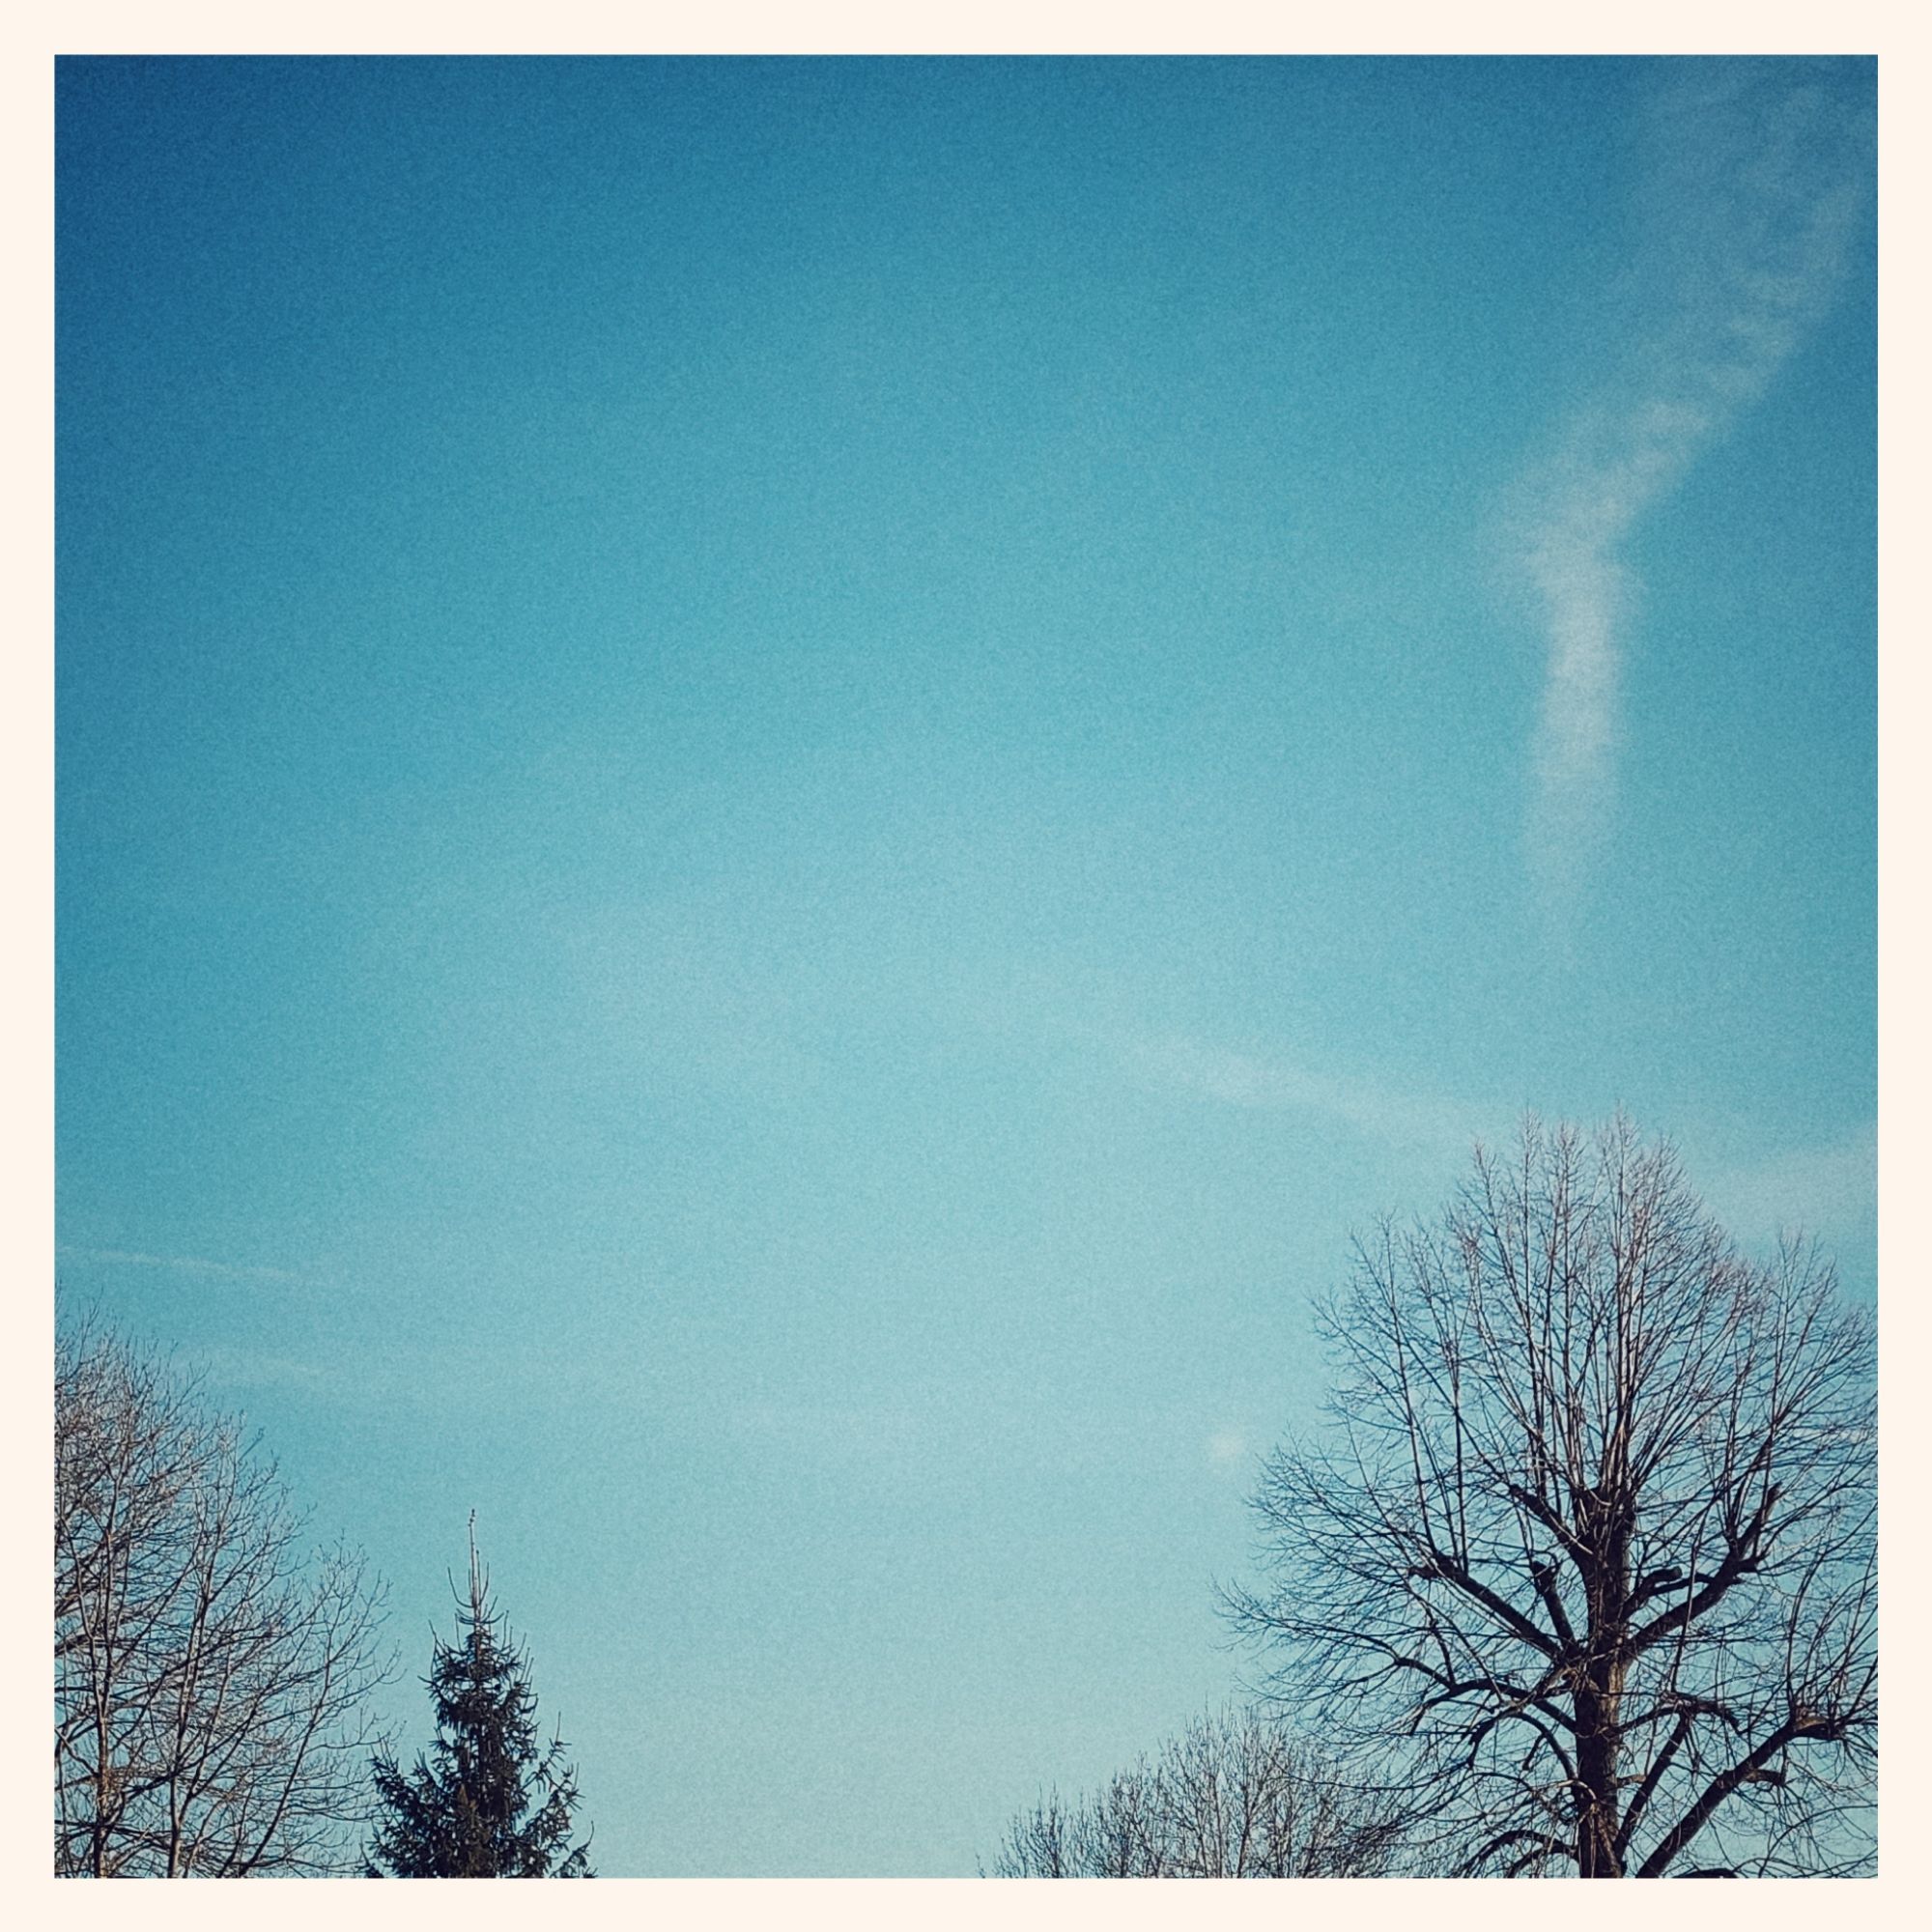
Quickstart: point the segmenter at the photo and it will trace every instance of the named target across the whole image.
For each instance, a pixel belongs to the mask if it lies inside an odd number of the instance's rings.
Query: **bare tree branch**
[[[1318,1753],[1295,1742],[1280,1722],[1259,1711],[1207,1716],[1069,1809],[1054,1792],[1013,1822],[994,1866],[995,1877],[1209,1878],[1373,1876],[1390,1870],[1402,1825],[1394,1808],[1350,1787]]]
[[[210,1412],[193,1378],[85,1321],[61,1335],[56,1360],[55,1708],[55,1873],[68,1876],[232,1876],[320,1873],[354,1868],[355,1830],[366,1808],[366,1754],[376,1738],[361,1715],[364,1696],[387,1673],[377,1650],[381,1602],[358,1558],[343,1550],[308,1554],[302,1526],[273,1470],[230,1422]]]
[[[1467,1870],[1657,1875],[1687,1867],[1754,1873],[1860,1870],[1869,1865],[1876,1733],[1874,1377],[1871,1321],[1839,1301],[1830,1266],[1795,1242],[1762,1264],[1743,1258],[1690,1192],[1669,1146],[1647,1146],[1621,1117],[1593,1138],[1528,1121],[1508,1157],[1478,1151],[1472,1176],[1437,1221],[1358,1245],[1354,1276],[1322,1314],[1338,1369],[1329,1435],[1275,1452],[1257,1495],[1265,1581],[1227,1599],[1237,1627],[1268,1648],[1281,1693],[1314,1714],[1324,1738],[1377,1765],[1391,1800],[1432,1819],[1435,1844]]]

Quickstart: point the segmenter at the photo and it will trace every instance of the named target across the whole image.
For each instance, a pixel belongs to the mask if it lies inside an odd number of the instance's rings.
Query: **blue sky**
[[[1041,1783],[1091,1783],[1235,1685],[1210,1585],[1244,1569],[1252,1463],[1320,1393],[1306,1309],[1376,1212],[1431,1208],[1522,1108],[1594,1121],[1619,1103],[1679,1143],[1692,1178],[1747,1244],[1800,1221],[1835,1252],[1849,1293],[1875,1293],[1875,326],[1868,62],[1498,61],[68,61],[59,71],[58,1233],[62,1280],[207,1364],[327,1526],[360,1540],[390,1582],[408,1723],[471,1507],[502,1599],[577,1755],[600,1868],[611,1874],[964,1874]]]

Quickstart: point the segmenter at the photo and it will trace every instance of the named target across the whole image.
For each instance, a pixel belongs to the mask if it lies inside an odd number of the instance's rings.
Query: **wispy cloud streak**
[[[296,1284],[301,1277],[290,1271],[272,1267],[231,1264],[193,1256],[161,1256],[132,1251],[61,1247],[59,1257],[97,1265],[158,1268],[190,1275],[273,1284]]]
[[[1511,521],[1510,548],[1538,603],[1548,658],[1536,746],[1529,858],[1549,904],[1571,901],[1603,839],[1613,803],[1621,657],[1637,585],[1620,552],[1640,518],[1673,490],[1693,462],[1769,384],[1832,298],[1867,191],[1873,132],[1866,71],[1822,61],[1672,61],[1642,107],[1639,148],[1645,159],[1637,249],[1620,293],[1629,323],[1597,392],[1559,424],[1552,450],[1526,477]]]
[[[1333,1121],[1376,1139],[1448,1154],[1466,1153],[1486,1115],[1453,1100],[1395,1093],[1365,1082],[1336,1077],[1278,1060],[1264,1061],[1172,1035],[1127,1038],[1121,1043],[1129,1065],[1140,1073],[1239,1108],[1299,1112]]]

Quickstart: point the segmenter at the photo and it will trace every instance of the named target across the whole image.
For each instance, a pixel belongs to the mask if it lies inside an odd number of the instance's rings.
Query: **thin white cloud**
[[[1467,1153],[1478,1129],[1488,1120],[1485,1112],[1453,1100],[1396,1093],[1370,1083],[1317,1072],[1278,1059],[1263,1060],[1172,1035],[1127,1038],[1120,1044],[1130,1066],[1140,1073],[1242,1108],[1314,1113],[1377,1138],[1456,1156]]]
[[[297,1284],[301,1278],[296,1272],[273,1267],[232,1264],[193,1256],[160,1256],[132,1251],[66,1247],[58,1249],[60,1258],[96,1265],[151,1267],[206,1277],[277,1284]]]
[[[201,1358],[217,1383],[235,1388],[294,1387],[317,1390],[334,1388],[340,1377],[322,1364],[295,1356],[243,1348],[218,1346],[205,1350]]]
[[[1834,67],[1800,61],[1671,61],[1645,106],[1641,143],[1648,164],[1638,250],[1622,296],[1645,322],[1628,330],[1597,394],[1561,422],[1552,451],[1523,480],[1507,545],[1534,595],[1546,641],[1546,673],[1535,751],[1530,856],[1548,901],[1571,900],[1605,835],[1614,799],[1622,653],[1638,584],[1620,553],[1638,521],[1673,490],[1693,462],[1769,384],[1832,298],[1865,197],[1872,137],[1867,92]]]

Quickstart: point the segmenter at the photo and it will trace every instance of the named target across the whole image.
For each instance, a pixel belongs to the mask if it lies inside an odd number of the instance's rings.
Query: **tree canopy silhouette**
[[[1646,1146],[1622,1117],[1593,1138],[1527,1122],[1510,1156],[1477,1155],[1473,1176],[1435,1224],[1380,1228],[1322,1319],[1339,1369],[1327,1436],[1276,1451],[1256,1496],[1268,1580],[1231,1599],[1237,1621],[1270,1646],[1283,1689],[1325,1740],[1350,1749],[1466,1872],[1626,1876],[1832,1873],[1870,1868],[1876,1732],[1875,1405],[1872,1321],[1839,1298],[1831,1267],[1793,1240],[1764,1264],[1746,1260],[1690,1192],[1669,1146]]]
[[[1253,1710],[1209,1713],[1094,1793],[1067,1804],[1054,1791],[1011,1822],[992,1875],[1015,1878],[1267,1878],[1380,1876],[1393,1868],[1401,1837],[1401,1820],[1384,1801],[1364,1804],[1319,1751],[1296,1740],[1277,1716]]]
[[[63,1312],[55,1362],[55,1874],[79,1877],[309,1876],[353,1870],[367,1811],[366,1764],[375,1734],[366,1696],[389,1672],[380,1645],[381,1589],[351,1549],[309,1549],[304,1521],[274,1468],[238,1421],[210,1407],[197,1378],[87,1316],[70,1322]]]
[[[367,1866],[371,1876],[451,1878],[591,1878],[586,1844],[570,1845],[578,1795],[575,1768],[566,1766],[561,1738],[540,1744],[527,1659],[515,1645],[489,1597],[488,1578],[477,1553],[471,1519],[468,1600],[459,1604],[460,1638],[453,1645],[437,1638],[428,1687],[436,1711],[437,1742],[407,1773],[387,1751],[378,1755],[373,1771],[380,1816]]]

